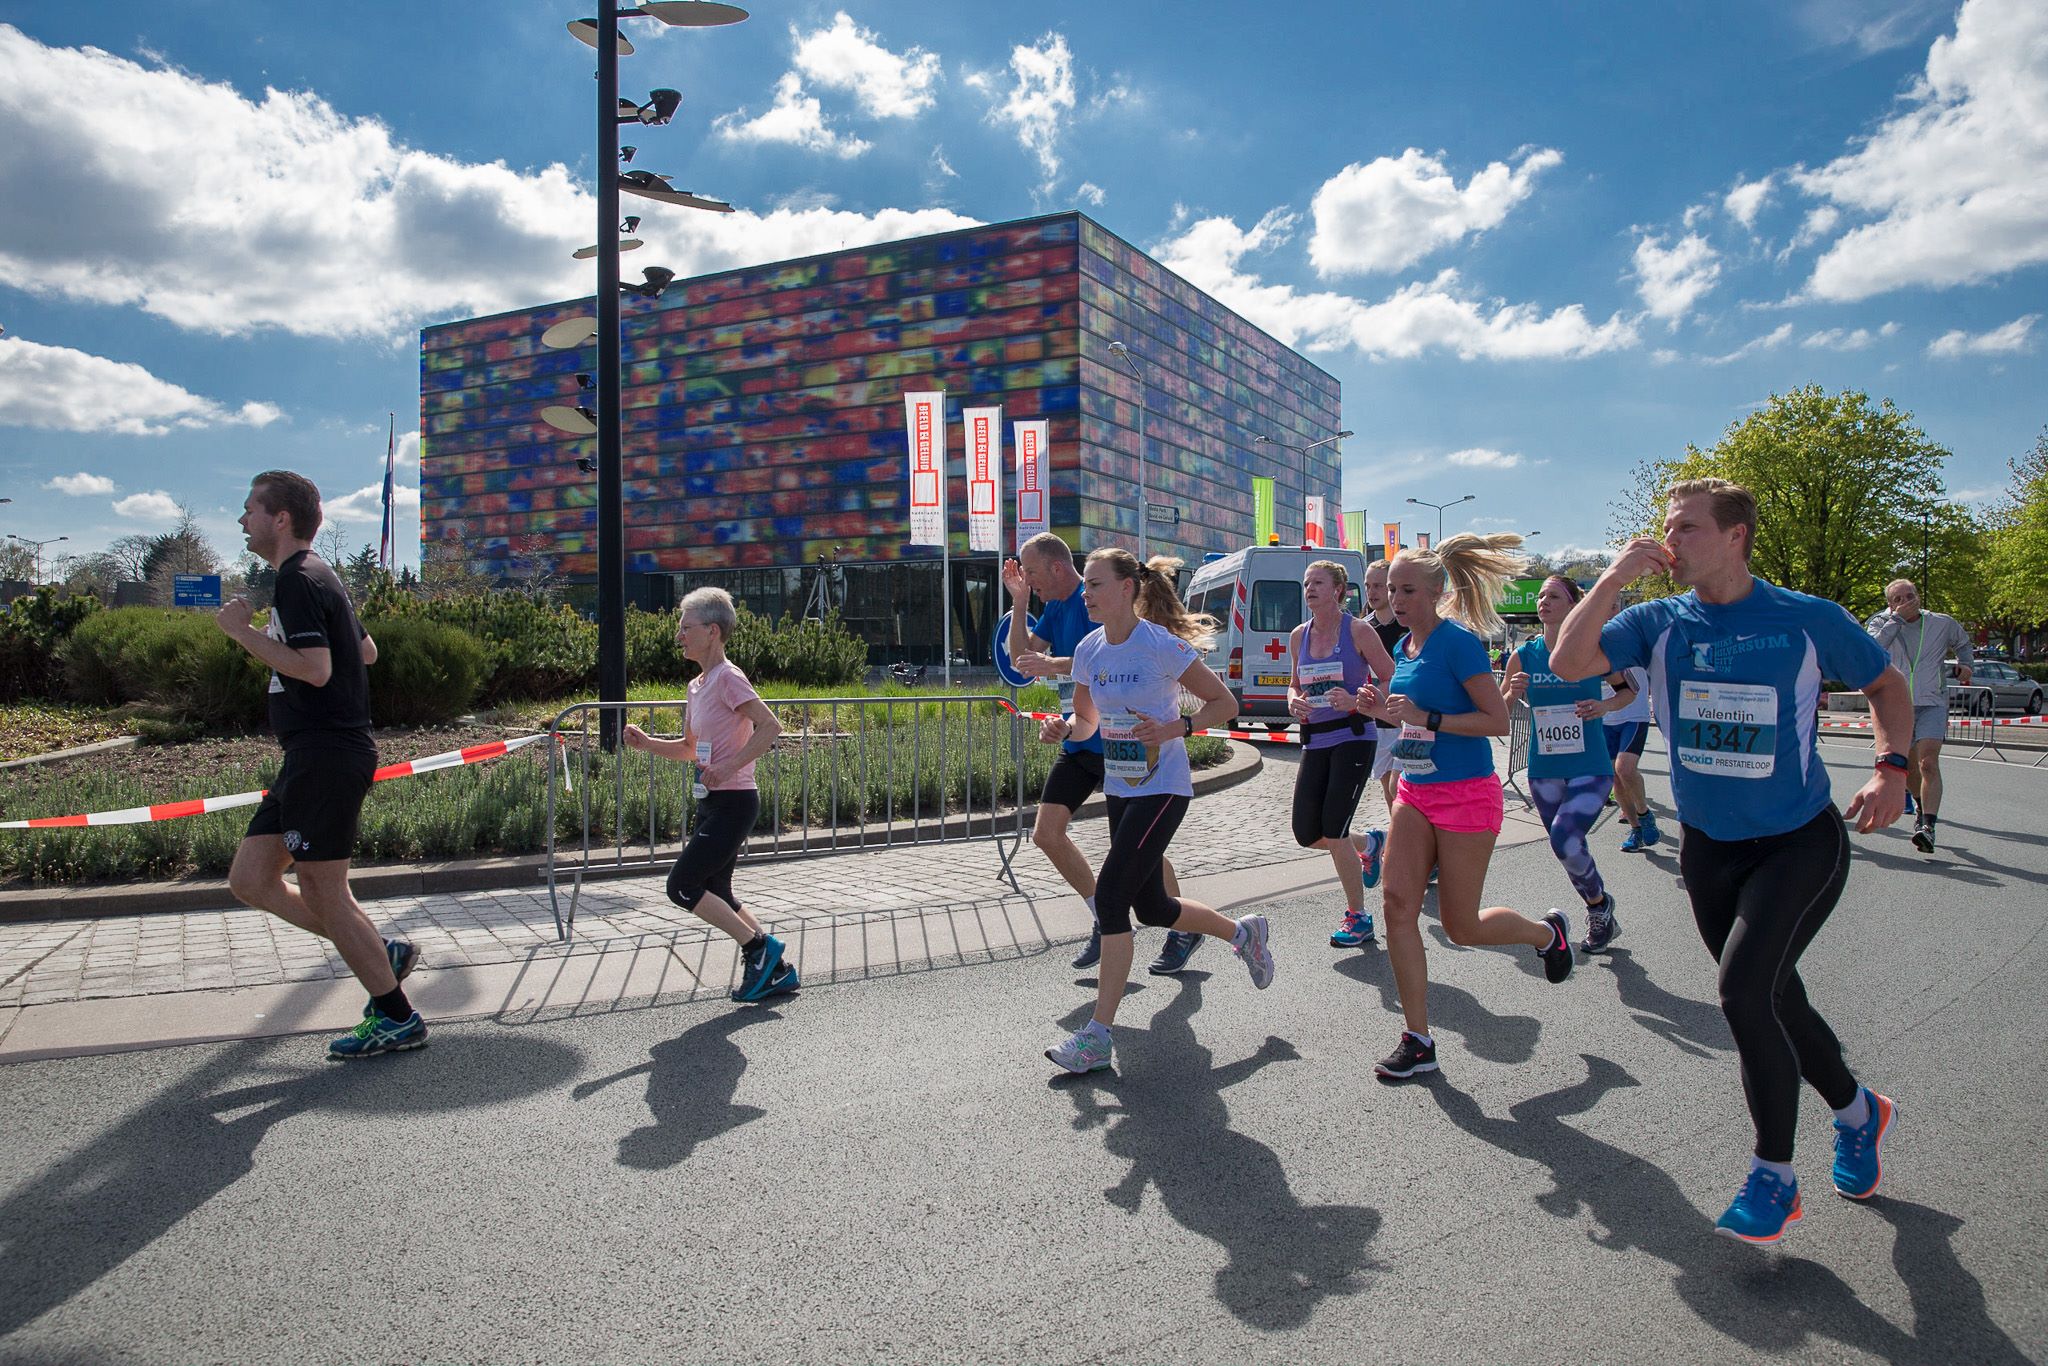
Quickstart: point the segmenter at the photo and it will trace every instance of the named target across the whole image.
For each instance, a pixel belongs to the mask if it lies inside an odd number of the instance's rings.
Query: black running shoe
[[[1542,960],[1547,980],[1552,983],[1562,982],[1571,974],[1574,960],[1573,951],[1569,939],[1568,922],[1563,912],[1555,909],[1542,919],[1554,932],[1553,944],[1548,948],[1537,951]]]
[[[1935,851],[1935,837],[1933,828],[1924,823],[1917,824],[1912,837],[1913,846],[1921,852],[1930,854]]]
[[[1425,1043],[1410,1032],[1404,1031],[1394,1052],[1374,1066],[1379,1076],[1394,1079],[1406,1079],[1423,1072],[1439,1071],[1434,1043]]]
[[[1182,971],[1204,938],[1201,934],[1168,931],[1165,942],[1158,956],[1148,967],[1148,974],[1162,976],[1175,975]]]
[[[1101,954],[1101,933],[1098,925],[1091,930],[1091,934],[1079,953],[1071,961],[1071,967],[1076,970],[1083,970],[1094,966],[1099,962]]]

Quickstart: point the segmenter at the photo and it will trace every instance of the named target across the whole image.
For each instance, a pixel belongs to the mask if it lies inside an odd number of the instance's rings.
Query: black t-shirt
[[[319,687],[273,673],[269,685],[269,710],[271,727],[285,749],[372,747],[367,670],[362,658],[361,641],[365,634],[357,620],[345,587],[324,559],[302,550],[279,566],[267,633],[294,649],[323,648],[330,651],[332,670],[328,683]]]
[[[1368,617],[1383,646],[1391,657],[1397,644],[1407,633],[1407,628],[1397,620],[1391,620],[1383,624],[1378,621],[1376,617],[1369,614]]]

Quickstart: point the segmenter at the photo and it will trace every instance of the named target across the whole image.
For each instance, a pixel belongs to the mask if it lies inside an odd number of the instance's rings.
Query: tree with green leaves
[[[2048,429],[2043,430],[2031,451],[2009,463],[2012,476],[2003,497],[1988,513],[1985,553],[1980,572],[1985,583],[1989,609],[1984,624],[2012,648],[2020,634],[2048,623]]]

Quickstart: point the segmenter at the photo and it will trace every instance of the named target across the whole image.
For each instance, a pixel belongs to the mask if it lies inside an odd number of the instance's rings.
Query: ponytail
[[[1135,583],[1135,614],[1177,636],[1198,651],[1207,652],[1220,628],[1213,617],[1188,611],[1177,595],[1175,584],[1184,561],[1162,554],[1141,565],[1132,553],[1119,547],[1106,547],[1090,552],[1087,563],[1105,562],[1119,578]]]
[[[1429,550],[1403,549],[1395,557],[1396,561],[1414,561],[1423,564],[1441,601],[1440,615],[1459,621],[1482,637],[1492,636],[1504,628],[1496,606],[1503,585],[1526,567],[1528,558],[1513,552],[1524,542],[1521,536],[1510,533],[1483,535],[1456,533]]]

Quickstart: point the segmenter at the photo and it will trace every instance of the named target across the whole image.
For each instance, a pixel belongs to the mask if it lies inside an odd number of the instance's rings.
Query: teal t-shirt
[[[1548,644],[1540,637],[1520,645],[1514,655],[1519,668],[1529,676],[1526,698],[1531,714],[1532,734],[1526,767],[1530,778],[1562,778],[1612,775],[1613,769],[1600,718],[1578,718],[1574,705],[1582,699],[1601,700],[1603,683],[1598,675],[1576,682],[1566,682],[1551,671]]]
[[[1389,692],[1408,696],[1424,709],[1437,711],[1448,717],[1478,710],[1465,689],[1465,679],[1492,672],[1484,646],[1475,634],[1456,622],[1442,619],[1427,637],[1419,654],[1411,658],[1408,652],[1413,636],[1404,636],[1393,652],[1395,671]],[[1393,765],[1407,781],[1418,783],[1451,782],[1486,776],[1496,772],[1489,738],[1428,732],[1419,727],[1403,726],[1394,742]]]

